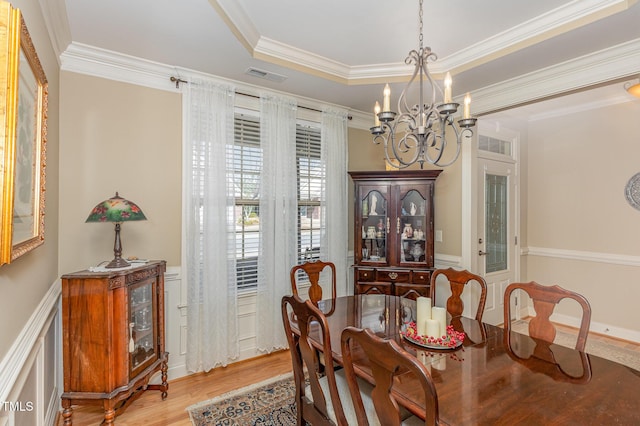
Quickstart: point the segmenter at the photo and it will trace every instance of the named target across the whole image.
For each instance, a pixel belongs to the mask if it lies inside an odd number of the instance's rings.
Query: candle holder
[[[461,128],[465,128],[465,129],[473,127],[476,125],[477,119],[475,118],[465,118],[458,120],[458,124]]]

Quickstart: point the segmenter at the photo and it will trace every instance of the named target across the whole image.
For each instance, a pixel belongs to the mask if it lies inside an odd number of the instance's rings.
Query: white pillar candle
[[[440,328],[439,335],[438,333],[437,337],[441,337],[446,335],[446,326],[447,324],[446,309],[442,307],[437,307],[433,306],[431,311],[433,319],[439,322]]]
[[[432,319],[428,319],[425,321],[426,325],[426,335],[432,337],[440,337],[439,335],[440,329],[440,325],[439,321]]]
[[[423,297],[422,296],[417,298],[416,324],[418,334],[425,335],[426,330],[425,329],[426,325],[425,321],[428,319],[431,319],[431,298]]]

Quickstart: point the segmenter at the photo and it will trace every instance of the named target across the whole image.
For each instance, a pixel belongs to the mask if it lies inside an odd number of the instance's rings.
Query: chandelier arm
[[[461,150],[463,136],[465,138],[471,138],[473,134],[472,130],[468,128],[458,129],[454,124],[450,124],[454,129],[456,136],[456,151],[455,155],[449,162],[445,163],[435,163],[433,164],[439,167],[447,167],[453,164],[459,157]]]
[[[399,133],[395,130],[396,125],[394,125],[394,131],[390,134],[391,142],[391,150],[393,153],[394,157],[402,167],[398,168],[405,168],[416,162],[419,157],[419,144],[414,134],[409,132],[405,133],[403,137],[396,141],[395,136]],[[402,154],[410,153],[412,150],[414,153],[408,161],[404,161]],[[413,145],[409,144],[407,140],[412,140]],[[388,150],[384,153],[388,156]]]
[[[434,131],[430,131],[427,138],[432,140],[430,145],[425,144],[424,151],[424,158],[429,164],[438,165],[439,162],[444,152],[446,145],[446,141],[442,135],[437,135]],[[433,157],[428,153],[431,151],[437,152],[437,156]],[[431,150],[427,149],[431,147]]]
[[[403,169],[408,167],[416,161],[406,162],[402,160],[399,154],[400,149],[396,150],[395,141],[395,133],[393,128],[387,123],[381,123],[381,127],[383,128],[383,132],[375,135],[373,141],[376,144],[383,144],[383,148],[385,155],[385,161],[394,168]],[[398,164],[394,163],[389,154],[390,149],[393,153],[393,158],[398,161]],[[385,126],[389,131],[388,133],[384,130]]]

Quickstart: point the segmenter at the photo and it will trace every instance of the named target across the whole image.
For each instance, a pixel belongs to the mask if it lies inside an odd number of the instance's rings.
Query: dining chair
[[[436,281],[438,277],[442,275],[448,280],[452,294],[448,299],[446,303],[447,312],[453,317],[461,316],[463,312],[464,306],[461,296],[464,289],[470,282],[474,281],[479,284],[481,292],[476,312],[475,319],[481,322],[484,312],[487,294],[487,285],[484,278],[467,270],[456,270],[452,268],[446,269],[437,269],[432,273],[431,280],[431,288],[432,300],[436,301]]]
[[[319,283],[321,272],[327,268],[331,271],[331,300],[335,302],[336,294],[336,268],[334,263],[317,260],[315,261],[308,261],[302,264],[297,265],[292,268],[291,267],[290,276],[292,292],[294,295],[299,296],[298,290],[298,279],[299,271],[306,273],[310,283],[308,294],[309,299],[317,306],[318,301],[323,300],[323,290]]]
[[[552,343],[542,340],[533,340],[528,336],[517,333],[505,333],[506,345],[507,352],[511,358],[535,373],[546,375],[555,381],[580,384],[584,384],[590,382],[592,377],[592,371],[589,354],[581,351],[573,351],[572,356],[560,356],[557,360]],[[568,351],[569,349],[555,346],[555,349],[562,351]],[[581,366],[581,369],[576,368],[577,364]],[[580,358],[578,363],[576,358]]]
[[[281,305],[283,322],[292,360],[294,379],[296,389],[297,425],[304,425],[303,421],[316,425],[343,425],[347,424],[341,401],[341,393],[348,396],[348,386],[344,378],[344,373],[340,373],[341,379],[336,373],[332,355],[329,330],[324,314],[309,300],[304,301],[297,295],[283,296]],[[320,333],[322,344],[322,351],[326,361],[326,365],[321,365],[317,350],[311,343],[309,337],[311,333]]]
[[[378,336],[369,328],[361,329],[350,326],[341,331],[341,348],[345,373],[354,407],[358,426],[374,423],[387,426],[410,425],[439,425],[438,400],[436,389],[428,370],[417,358],[406,351],[394,339],[384,339]],[[425,407],[423,413],[425,421],[415,416],[406,417],[391,392],[396,376],[408,374],[417,380],[416,384],[424,394]],[[359,365],[369,365],[375,385],[370,395],[374,410],[364,406],[362,396],[368,396],[367,390],[362,389],[356,378],[354,360],[357,356]],[[372,422],[373,412],[378,417]]]
[[[526,283],[513,283],[507,286],[504,296],[504,320],[505,338],[509,335],[512,327],[511,300],[511,294],[516,290],[524,290],[533,301],[533,305],[536,315],[529,321],[528,328],[529,336],[553,343],[556,335],[556,329],[550,319],[557,304],[562,300],[566,298],[575,300],[582,308],[582,317],[575,347],[577,351],[584,352],[590,326],[591,316],[591,308],[587,299],[583,296],[577,293],[565,289],[557,285],[549,286],[545,286],[533,281]]]

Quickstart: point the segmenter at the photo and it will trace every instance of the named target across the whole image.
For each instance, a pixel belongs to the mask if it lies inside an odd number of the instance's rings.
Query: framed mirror
[[[47,80],[23,18],[18,10],[5,1],[0,1],[0,90],[4,91],[4,105],[0,105],[0,153],[0,187],[2,191],[0,198],[0,265],[8,263],[44,243],[45,182],[47,119]]]

